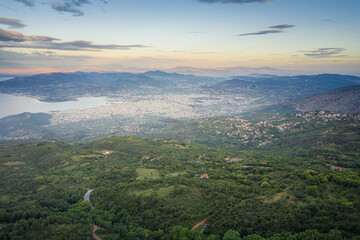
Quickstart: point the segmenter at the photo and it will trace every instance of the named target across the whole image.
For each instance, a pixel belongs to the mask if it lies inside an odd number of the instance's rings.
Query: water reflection
[[[101,106],[108,103],[107,97],[85,97],[77,99],[77,101],[57,102],[52,103],[42,102],[36,99],[22,96],[17,96],[6,94],[0,94],[0,118],[2,118],[10,115],[19,114],[25,112],[37,113],[40,112],[46,112],[63,110],[74,109],[83,109]]]

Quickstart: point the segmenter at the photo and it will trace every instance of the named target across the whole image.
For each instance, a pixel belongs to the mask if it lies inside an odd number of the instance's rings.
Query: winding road
[[[92,231],[93,233],[93,238],[96,240],[103,240],[100,237],[95,234],[96,231],[102,228],[96,225],[93,225]],[[94,208],[90,200],[90,196],[91,192],[95,189],[92,189],[88,190],[86,194],[84,196],[84,201],[89,201],[91,206],[91,210],[92,209]]]
[[[90,200],[90,196],[91,192],[95,189],[91,189],[89,190],[88,190],[84,197],[84,201],[89,201],[91,205],[91,209],[93,209],[94,208]]]

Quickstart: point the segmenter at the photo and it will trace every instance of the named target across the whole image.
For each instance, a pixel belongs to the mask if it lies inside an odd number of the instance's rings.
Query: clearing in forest
[[[137,168],[136,173],[137,171],[137,179],[141,180],[148,179],[156,179],[160,177],[159,171],[155,169],[149,169],[141,168]]]

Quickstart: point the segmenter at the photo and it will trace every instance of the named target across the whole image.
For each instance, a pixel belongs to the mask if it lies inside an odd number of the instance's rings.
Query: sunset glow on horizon
[[[196,68],[192,73],[206,69],[247,68],[244,74],[267,67],[266,73],[281,74],[301,74],[334,73],[360,75],[360,46],[357,41],[360,37],[360,2],[356,0],[331,0],[305,1],[285,0],[263,1],[221,0],[217,1],[205,0],[157,0],[149,2],[148,0],[126,1],[120,0],[53,0],[4,0],[0,5],[0,74],[11,74],[15,75],[57,72],[92,71],[124,71],[141,72],[155,69],[174,71],[180,66]]]

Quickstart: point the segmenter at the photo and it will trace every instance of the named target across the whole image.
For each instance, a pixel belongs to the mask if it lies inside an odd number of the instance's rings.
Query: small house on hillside
[[[333,169],[337,171],[341,171],[344,170],[340,167],[333,166]]]
[[[239,162],[243,160],[244,159],[238,158],[232,158],[229,160],[230,163],[235,162]]]
[[[208,179],[209,179],[209,175],[207,174],[203,174],[202,176],[201,174],[201,179],[205,178]]]
[[[267,163],[265,162],[261,162],[258,164],[263,165],[267,165]]]
[[[102,154],[107,155],[111,154],[110,153],[109,151],[106,151]]]

